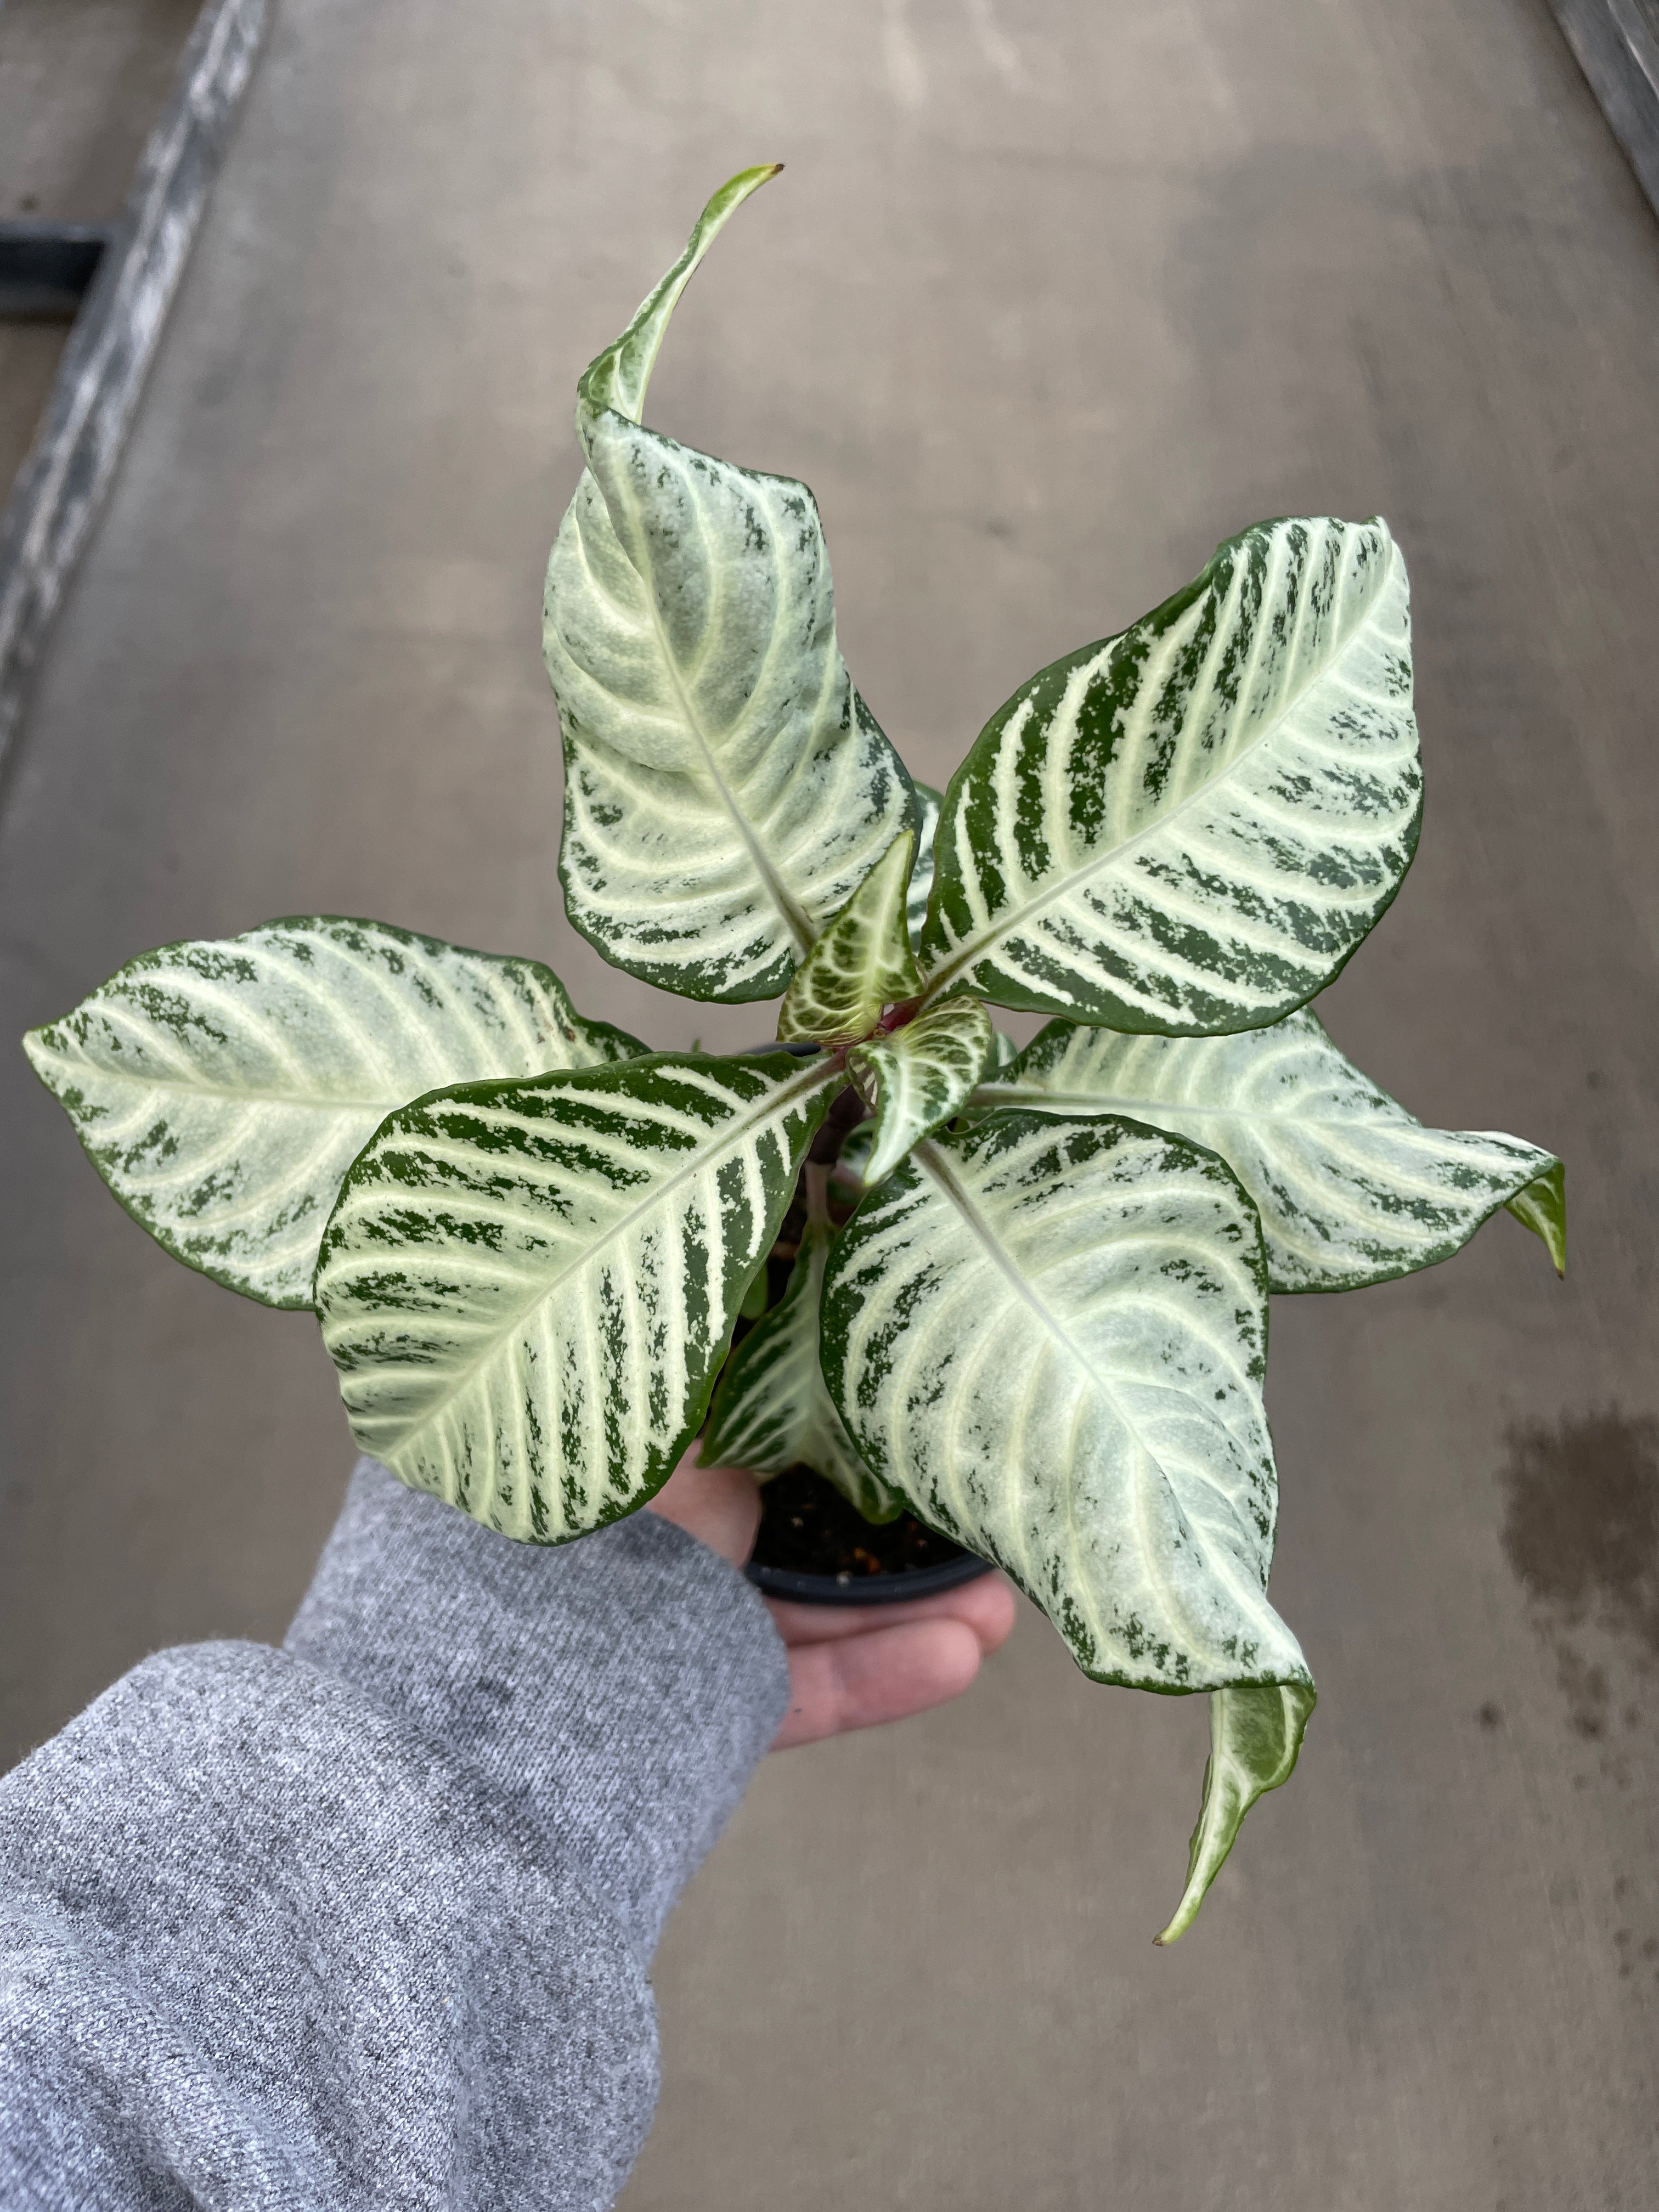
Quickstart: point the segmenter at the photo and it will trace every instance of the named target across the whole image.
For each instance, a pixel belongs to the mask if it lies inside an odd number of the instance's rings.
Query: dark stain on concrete
[[[1505,1553],[1556,1650],[1559,1676],[1577,1733],[1591,1739],[1605,1737],[1612,1723],[1613,1689],[1605,1664],[1585,1656],[1574,1632],[1593,1625],[1631,1648],[1642,1668],[1659,1659],[1659,1421],[1650,1416],[1626,1416],[1616,1405],[1600,1412],[1516,1425],[1508,1432],[1509,1458],[1502,1474],[1509,1506],[1503,1536]],[[1626,1710],[1627,1724],[1640,1714],[1633,1705]]]

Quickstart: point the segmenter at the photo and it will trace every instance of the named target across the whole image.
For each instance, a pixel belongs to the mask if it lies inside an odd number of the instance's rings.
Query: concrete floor
[[[585,1006],[668,1042],[743,1041],[757,1018],[655,1000],[577,945],[559,911],[556,721],[536,655],[539,568],[574,471],[573,379],[672,252],[706,190],[740,163],[782,156],[790,172],[743,214],[681,310],[653,400],[664,428],[816,486],[836,558],[844,645],[861,686],[918,772],[940,781],[986,714],[1031,669],[1143,611],[1244,521],[1276,512],[1386,513],[1412,562],[1430,805],[1413,879],[1324,1007],[1345,1046],[1425,1119],[1519,1131],[1570,1160],[1572,1278],[1503,1219],[1448,1267],[1356,1298],[1280,1303],[1271,1391],[1285,1492],[1275,1600],[1302,1636],[1323,1692],[1298,1776],[1256,1811],[1194,1934],[1168,1954],[1148,1942],[1177,1892],[1204,1755],[1201,1709],[1090,1688],[1034,1613],[968,1700],[924,1722],[772,1762],[674,1921],[659,1960],[666,2090],[628,2209],[871,2206],[1030,2212],[1637,2212],[1659,2200],[1658,1382],[1654,1375],[1659,1172],[1659,775],[1653,757],[1659,233],[1540,0],[1108,0],[491,2],[283,0],[116,492],[46,665],[0,827],[4,1033],[62,1011],[139,947],[308,909],[356,911],[553,960]],[[349,1451],[313,1326],[243,1304],[166,1261],[109,1201],[18,1054],[0,1059],[5,1129],[3,1741],[15,1756],[143,1650],[181,1637],[279,1632],[329,1522]]]

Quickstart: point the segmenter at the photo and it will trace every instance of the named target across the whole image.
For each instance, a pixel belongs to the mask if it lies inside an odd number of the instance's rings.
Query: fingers
[[[969,1687],[978,1670],[982,1651],[974,1631],[959,1620],[933,1620],[794,1648],[790,1656],[791,1695],[788,1712],[771,1748],[778,1750],[908,1717],[953,1698]]]
[[[790,1653],[791,1706],[772,1747],[783,1748],[919,1713],[961,1694],[975,1679],[982,1656],[1004,1643],[1016,1620],[1015,1594],[1001,1576],[988,1576],[931,1598],[869,1607],[834,1607],[771,1601],[770,1611]],[[758,1486],[752,1476],[741,1469],[700,1467],[689,1452],[649,1506],[737,1565],[749,1559],[762,1510]]]
[[[893,1626],[917,1624],[937,1620],[957,1620],[974,1632],[984,1654],[997,1650],[1012,1631],[1018,1613],[1014,1591],[1002,1576],[993,1574],[930,1598],[873,1607],[846,1607],[803,1604],[780,1600],[769,1601],[772,1616],[786,1644],[793,1648],[842,1640]]]
[[[695,1463],[695,1448],[684,1457],[662,1490],[649,1503],[649,1508],[682,1528],[735,1565],[742,1565],[752,1550],[761,1512],[759,1489],[753,1476],[740,1469],[701,1467]]]

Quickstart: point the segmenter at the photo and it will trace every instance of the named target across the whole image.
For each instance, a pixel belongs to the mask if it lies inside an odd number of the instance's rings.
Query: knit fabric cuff
[[[356,1465],[343,1511],[284,1646],[292,1654],[350,1683],[482,1776],[550,1840],[577,1854],[637,1945],[648,1955],[675,1897],[718,1836],[781,1722],[788,1701],[787,1656],[758,1593],[726,1561],[659,1516],[642,1511],[588,1537],[551,1549],[514,1543],[404,1485],[368,1457]]]

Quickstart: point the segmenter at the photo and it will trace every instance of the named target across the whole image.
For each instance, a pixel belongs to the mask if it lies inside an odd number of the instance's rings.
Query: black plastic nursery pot
[[[842,1607],[882,1605],[919,1599],[952,1589],[992,1571],[990,1565],[907,1513],[893,1522],[875,1526],[865,1521],[833,1486],[809,1468],[796,1468],[763,1484],[762,1522],[747,1575],[768,1596]]]

